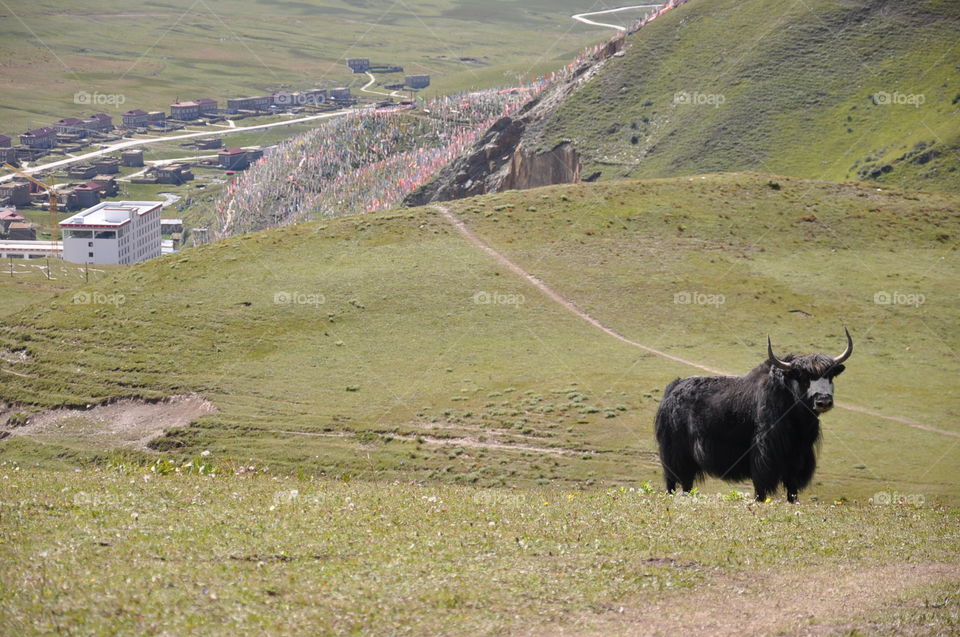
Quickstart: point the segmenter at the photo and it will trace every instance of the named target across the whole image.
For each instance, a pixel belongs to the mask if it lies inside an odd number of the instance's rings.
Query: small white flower
[[[200,453],[201,457],[208,457],[211,453],[209,450],[205,450]]]

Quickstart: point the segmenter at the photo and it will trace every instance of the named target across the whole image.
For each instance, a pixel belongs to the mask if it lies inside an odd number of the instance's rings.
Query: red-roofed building
[[[74,134],[82,136],[85,136],[87,132],[83,125],[83,121],[74,117],[69,117],[57,121],[53,125],[53,127],[57,133],[64,134]]]
[[[249,161],[245,150],[238,147],[235,147],[222,150],[218,154],[218,161],[220,167],[230,170],[243,170],[249,166]]]
[[[198,118],[200,113],[200,105],[193,101],[184,101],[171,104],[171,118],[174,119],[184,121],[192,120]]]
[[[32,130],[19,135],[21,144],[29,148],[38,149],[53,148],[57,144],[55,128],[50,127],[44,127]]]
[[[141,109],[133,109],[122,114],[122,118],[123,126],[127,128],[138,128],[147,126],[148,113]]]
[[[0,209],[0,234],[6,234],[9,230],[11,223],[24,223],[28,221],[13,208],[7,208],[5,209]]]
[[[198,106],[198,111],[200,115],[209,114],[215,114],[218,109],[218,103],[216,100],[209,98],[200,98],[194,101]]]
[[[112,121],[112,117],[104,113],[99,113],[83,119],[83,126],[88,130],[104,133],[112,131],[114,127]]]
[[[94,206],[100,203],[100,193],[102,189],[101,185],[94,182],[89,182],[79,185],[70,192],[67,198],[67,209],[74,210]]]

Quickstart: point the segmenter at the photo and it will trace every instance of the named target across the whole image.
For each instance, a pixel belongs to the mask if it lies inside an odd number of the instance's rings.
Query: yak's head
[[[853,351],[853,343],[849,332],[844,328],[847,340],[847,347],[840,356],[832,357],[817,353],[802,356],[788,355],[783,359],[778,358],[773,351],[771,342],[768,335],[768,361],[772,367],[782,372],[786,383],[797,398],[819,415],[833,408],[833,379],[845,370],[843,362],[849,358]]]

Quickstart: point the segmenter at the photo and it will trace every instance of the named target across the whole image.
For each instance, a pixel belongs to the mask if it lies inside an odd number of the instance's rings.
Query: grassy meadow
[[[669,496],[646,487],[584,491],[556,487],[508,490],[445,485],[383,484],[272,476],[257,468],[227,464],[213,454],[194,467],[218,466],[221,474],[151,471],[117,462],[99,471],[51,472],[0,462],[0,560],[0,621],[11,634],[167,634],[191,631],[338,634],[688,634],[705,628],[714,634],[747,630],[775,634],[947,634],[960,628],[957,517],[960,511],[921,506],[749,504],[737,490],[716,496]],[[690,624],[702,603],[724,596],[705,625]],[[769,613],[730,623],[731,615],[777,604]],[[811,589],[800,604],[789,595],[797,577]]]
[[[939,635],[960,633],[960,444],[957,148],[957,10],[948,2],[693,0],[644,29],[538,131],[541,148],[571,139],[601,181],[495,194],[445,204],[480,240],[605,326],[633,341],[726,373],[741,374],[765,360],[767,334],[778,352],[838,354],[848,327],[856,347],[836,385],[838,407],[823,416],[817,475],[798,503],[752,501],[752,486],[709,479],[690,494],[664,494],[652,425],[662,390],[673,379],[705,372],[618,340],[578,317],[463,236],[437,207],[386,210],[241,235],[128,267],[90,269],[38,259],[0,266],[0,634],[149,634],[684,635],[688,634]],[[58,3],[42,0],[2,5],[0,130],[9,134],[84,110],[71,101],[76,90],[124,96],[126,108],[163,108],[177,98],[250,94],[288,87],[362,85],[369,78],[347,73],[344,58],[365,57],[434,76],[428,95],[509,83],[518,75],[555,69],[610,31],[573,22],[570,14],[610,8],[602,3],[343,0],[320,3],[257,0]],[[224,181],[220,172],[196,168],[197,180],[181,187],[122,184],[126,199],[182,196],[163,216],[184,216],[188,227],[210,222]],[[227,145],[268,145],[310,126],[297,125],[231,136]],[[174,142],[147,146],[147,160],[194,156],[196,151]],[[877,104],[879,93],[924,96],[923,104]],[[626,13],[597,18],[623,24]]]
[[[277,471],[378,480],[423,480],[494,486],[615,486],[660,481],[651,425],[661,389],[671,380],[698,370],[626,346],[573,316],[467,242],[432,207],[379,213],[254,233],[128,268],[78,290],[124,301],[75,305],[69,292],[8,317],[0,333],[0,349],[13,354],[0,381],[0,394],[26,413],[60,405],[88,405],[123,396],[151,398],[197,392],[219,408],[187,428],[171,429],[138,456],[149,463],[157,451],[186,459],[205,449],[236,460],[252,459]],[[451,208],[486,241],[605,324],[635,340],[732,373],[743,373],[765,358],[764,337],[771,333],[779,352],[841,351],[843,324],[850,327],[858,348],[837,389],[839,401],[947,431],[941,434],[837,408],[825,416],[821,467],[806,498],[866,500],[879,491],[922,494],[930,501],[955,502],[958,465],[949,433],[957,430],[955,301],[957,202],[954,197],[747,174],[560,187],[496,195],[454,203]],[[53,431],[12,436],[0,445],[0,458],[68,467],[106,458],[102,442]],[[707,482],[705,492],[723,491],[723,483]]]

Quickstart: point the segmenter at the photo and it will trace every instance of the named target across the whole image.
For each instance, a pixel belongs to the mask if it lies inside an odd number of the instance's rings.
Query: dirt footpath
[[[855,629],[871,633],[870,619],[922,607],[923,598],[908,599],[911,593],[927,585],[960,586],[960,564],[904,563],[890,566],[862,568],[851,567],[804,569],[787,573],[773,573],[721,576],[704,586],[657,595],[655,599],[642,600],[603,615],[588,615],[577,618],[571,624],[544,626],[520,634],[541,636],[554,635],[602,636],[611,635],[651,636],[702,635],[739,637],[743,635],[795,635],[810,636],[848,634]],[[916,626],[918,634],[926,634],[922,626]]]

